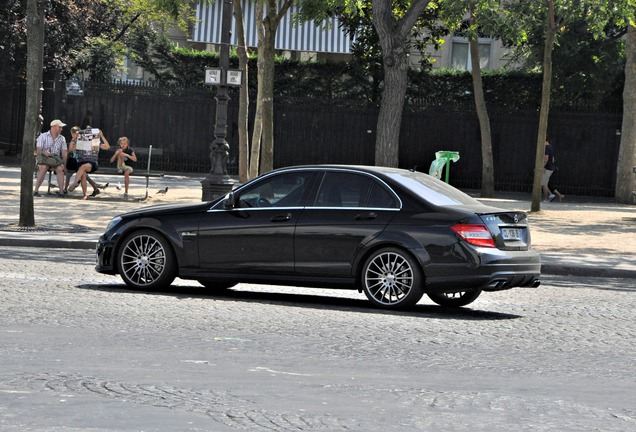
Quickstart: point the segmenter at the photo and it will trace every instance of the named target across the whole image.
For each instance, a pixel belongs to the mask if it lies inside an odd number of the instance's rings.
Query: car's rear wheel
[[[427,294],[431,300],[439,305],[447,307],[461,307],[471,303],[477,299],[482,291],[479,289],[467,291],[454,293],[429,293]]]
[[[237,282],[224,281],[204,280],[198,280],[199,283],[205,287],[211,290],[217,290],[221,291],[226,290],[233,287],[237,285]]]
[[[424,293],[422,275],[421,271],[417,263],[410,255],[398,248],[384,248],[373,253],[365,262],[362,272],[362,279],[363,289],[368,299],[375,305],[383,308],[394,309],[401,309],[413,306],[420,300]]]
[[[123,240],[118,257],[118,266],[120,275],[126,284],[136,289],[144,289],[150,290],[168,287],[173,282],[177,274],[177,262],[168,240],[161,234],[151,230],[142,230],[130,234]]]

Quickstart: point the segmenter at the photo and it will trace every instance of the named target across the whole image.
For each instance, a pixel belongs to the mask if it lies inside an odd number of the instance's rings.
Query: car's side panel
[[[355,272],[353,265],[361,247],[382,232],[391,219],[397,214],[397,210],[354,208],[356,209],[306,208],[296,225],[295,246],[295,272],[300,275],[310,276],[317,275],[344,277],[352,276]]]
[[[201,220],[198,236],[199,254],[201,270],[215,272],[227,272],[272,273],[277,274],[294,272],[293,239],[295,224],[303,208],[286,208],[282,209],[270,208],[250,209],[216,210],[208,212]]]

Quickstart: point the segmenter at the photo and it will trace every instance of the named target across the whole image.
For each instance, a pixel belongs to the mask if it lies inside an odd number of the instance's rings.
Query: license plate
[[[502,231],[503,239],[506,240],[521,240],[522,238],[522,229],[516,228],[502,228],[501,231]]]

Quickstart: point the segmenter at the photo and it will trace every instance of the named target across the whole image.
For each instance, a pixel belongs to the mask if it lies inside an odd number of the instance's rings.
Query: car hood
[[[132,218],[154,216],[165,214],[179,214],[203,212],[210,208],[211,204],[210,202],[202,202],[204,203],[181,204],[171,204],[155,205],[142,208],[121,214],[120,217],[125,218]]]

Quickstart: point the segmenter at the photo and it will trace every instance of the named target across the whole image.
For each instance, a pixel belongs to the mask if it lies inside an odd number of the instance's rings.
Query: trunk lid
[[[499,211],[501,212],[484,213],[480,213],[479,216],[486,225],[493,236],[497,248],[501,250],[528,250],[531,246],[531,239],[529,226],[526,212],[514,211]]]

